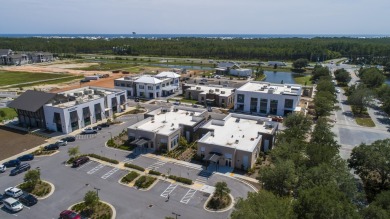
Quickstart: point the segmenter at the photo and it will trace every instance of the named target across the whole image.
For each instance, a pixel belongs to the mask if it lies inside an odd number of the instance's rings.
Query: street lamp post
[[[112,132],[107,132],[110,133],[110,136],[112,140]]]
[[[40,167],[36,167],[36,169],[40,175]]]
[[[94,187],[94,188],[96,191],[98,198],[99,196],[99,192],[101,189]]]
[[[176,219],[181,216],[181,215],[174,212],[172,212],[173,216],[174,214]]]

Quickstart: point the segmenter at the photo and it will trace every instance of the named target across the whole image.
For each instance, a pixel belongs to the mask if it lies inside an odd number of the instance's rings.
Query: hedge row
[[[144,168],[133,164],[127,163],[125,163],[124,166],[130,168],[138,170],[143,172],[144,171],[146,170]]]
[[[115,164],[119,164],[119,161],[109,158],[105,157],[95,154],[88,154],[87,156],[91,157],[104,161]]]
[[[126,183],[127,184],[131,182],[140,175],[140,174],[134,171],[132,171],[129,173],[121,179],[122,184],[123,183]]]
[[[169,178],[175,180],[175,181],[190,185],[192,185],[193,181],[191,179],[180,177],[173,175],[169,175],[168,179]]]
[[[153,184],[153,183],[156,179],[156,178],[149,176],[142,176],[136,180],[135,185],[136,186],[139,188],[141,188],[145,189],[149,187],[149,186]]]
[[[160,172],[152,170],[151,171],[150,169],[149,174],[154,175],[160,176],[162,174]]]

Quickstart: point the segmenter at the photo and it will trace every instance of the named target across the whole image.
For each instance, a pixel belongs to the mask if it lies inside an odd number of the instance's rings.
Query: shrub
[[[138,170],[143,172],[144,171],[146,170],[144,168],[133,164],[127,163],[125,163],[124,166],[130,168]]]
[[[116,145],[113,139],[111,139],[107,141],[107,146],[111,147],[115,147]]]
[[[141,188],[145,189],[149,187],[149,186],[153,184],[153,183],[156,179],[155,177],[147,176],[141,176],[140,178],[136,180],[135,185],[136,186],[139,188]]]
[[[160,176],[162,174],[160,172],[152,170],[151,171],[150,169],[149,174],[154,175]]]
[[[132,171],[129,173],[121,179],[122,184],[123,183],[126,183],[127,184],[131,182],[140,175],[140,174],[134,171]]]
[[[119,161],[109,158],[105,157],[95,154],[89,154],[86,156],[88,156],[104,161],[115,164],[119,164]]]
[[[170,175],[168,178],[175,180],[175,181],[190,185],[192,185],[193,181],[192,183],[192,180],[187,178],[175,176],[174,175]]]

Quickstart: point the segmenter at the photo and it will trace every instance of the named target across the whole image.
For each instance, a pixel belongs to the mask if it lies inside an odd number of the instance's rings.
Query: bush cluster
[[[150,170],[149,173],[149,174],[154,175],[160,176],[162,174],[159,172],[154,170]]]
[[[133,164],[127,163],[125,163],[124,166],[130,168],[138,170],[143,172],[144,171],[146,170],[144,168]]]
[[[142,176],[136,180],[135,185],[136,186],[139,188],[145,189],[149,187],[149,186],[153,184],[153,183],[156,179],[155,177],[147,176]]]
[[[174,175],[170,175],[168,178],[175,180],[175,181],[190,185],[192,185],[193,181],[190,179],[182,177],[179,177]]]
[[[122,184],[123,183],[126,183],[127,184],[131,182],[140,175],[140,174],[134,171],[132,171],[129,173],[121,179]]]

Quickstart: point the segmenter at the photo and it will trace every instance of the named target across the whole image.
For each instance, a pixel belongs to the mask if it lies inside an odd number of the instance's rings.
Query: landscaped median
[[[83,154],[79,155],[70,157],[70,159],[66,161],[66,164],[70,165],[74,162],[73,161],[80,157],[85,156],[87,156],[93,158],[110,163],[115,164],[119,164],[119,160],[118,162],[117,160],[102,156],[95,154]]]
[[[25,191],[34,195],[35,196],[39,199],[44,199],[48,197],[53,193],[55,188],[53,184],[47,181],[41,180],[40,176],[40,172],[41,171],[33,169],[35,170],[30,170],[25,174],[23,183],[18,185],[17,187],[24,191]]]
[[[126,175],[121,179],[121,183],[128,184],[134,181],[134,179],[135,179],[140,176],[140,174],[134,171],[132,171]]]
[[[83,218],[98,219],[115,219],[116,217],[116,211],[114,207],[110,204],[106,202],[101,201],[98,195],[95,191],[89,191],[85,194],[83,202],[80,202],[73,205],[68,208],[80,214]]]
[[[204,206],[205,210],[212,212],[222,212],[226,211],[230,209],[234,206],[233,198],[230,194],[230,190],[227,186],[226,182],[217,182],[215,186],[215,191],[211,197],[207,200]]]

